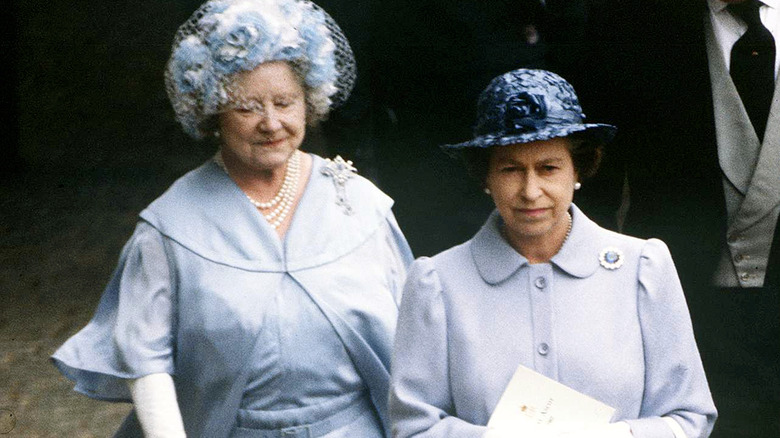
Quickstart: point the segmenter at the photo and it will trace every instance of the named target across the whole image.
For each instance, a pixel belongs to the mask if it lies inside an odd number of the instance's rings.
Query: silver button
[[[735,262],[739,263],[739,262],[743,261],[744,257],[742,254],[736,254],[734,258]]]
[[[548,344],[544,343],[540,343],[537,350],[540,355],[545,356],[547,355],[549,351],[549,347]]]
[[[744,281],[746,281],[750,279],[751,277],[751,275],[747,273],[743,273],[740,275],[740,279]]]
[[[536,277],[534,284],[537,288],[542,289],[546,287],[546,279],[543,277],[538,277],[537,279]]]
[[[741,236],[738,234],[732,234],[727,237],[727,241],[732,244],[737,242],[741,240]]]

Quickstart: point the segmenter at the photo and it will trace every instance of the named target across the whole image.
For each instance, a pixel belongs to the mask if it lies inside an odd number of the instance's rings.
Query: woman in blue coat
[[[211,0],[203,4],[177,32],[166,74],[166,86],[176,114],[185,131],[195,138],[211,137],[220,147],[215,157],[181,178],[144,210],[91,322],[52,356],[59,369],[76,383],[76,390],[98,399],[133,402],[134,410],[118,431],[117,436],[178,437],[354,437],[381,438],[385,436],[390,357],[401,288],[412,255],[391,211],[392,200],[356,173],[350,162],[339,158],[328,160],[299,151],[308,126],[326,116],[331,107],[346,100],[354,81],[354,60],[343,33],[327,14],[308,0]]]
[[[543,70],[516,70],[495,78],[480,96],[474,140],[444,147],[461,153],[497,207],[473,239],[430,258],[420,258],[411,267],[403,296],[394,351],[389,413],[394,437],[522,437],[512,431],[485,427],[516,368],[522,365],[616,409],[611,423],[568,432],[567,437],[707,437],[717,417],[692,331],[686,304],[670,254],[662,241],[637,239],[600,228],[572,203],[574,193],[597,168],[603,144],[614,136],[614,126],[586,123],[573,88],[561,77]]]

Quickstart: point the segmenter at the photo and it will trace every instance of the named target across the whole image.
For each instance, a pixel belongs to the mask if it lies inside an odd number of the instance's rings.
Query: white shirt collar
[[[718,13],[722,11],[728,7],[728,3],[726,3],[720,0],[708,0],[708,5],[712,13]],[[776,9],[780,8],[780,0],[761,0],[762,4],[770,8]]]

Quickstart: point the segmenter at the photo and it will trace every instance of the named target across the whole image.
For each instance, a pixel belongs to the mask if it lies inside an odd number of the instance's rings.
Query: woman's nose
[[[528,172],[525,177],[523,183],[521,190],[521,196],[525,199],[529,200],[533,200],[539,198],[542,194],[540,182],[538,177],[532,172]]]
[[[273,132],[281,129],[282,125],[279,115],[275,110],[271,109],[265,109],[261,115],[260,121],[258,125],[259,130],[263,132]]]

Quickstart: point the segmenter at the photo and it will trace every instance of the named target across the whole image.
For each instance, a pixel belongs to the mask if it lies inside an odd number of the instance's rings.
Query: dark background
[[[0,152],[0,435],[11,428],[10,436],[108,436],[127,410],[127,406],[96,402],[71,392],[71,384],[48,363],[48,355],[89,320],[125,240],[130,236],[140,210],[165,190],[170,183],[214,154],[214,146],[187,139],[174,119],[163,85],[163,72],[175,31],[201,2],[190,0],[142,1],[138,0],[6,1],[12,24],[2,29],[2,139]],[[458,164],[440,151],[437,145],[469,139],[476,97],[492,77],[517,67],[545,67],[559,72],[576,86],[594,80],[588,62],[600,38],[598,21],[608,1],[548,0],[545,11],[535,1],[483,0],[324,0],[319,2],[342,26],[356,53],[359,80],[350,102],[319,129],[311,132],[304,148],[328,156],[342,154],[397,201],[394,210],[416,256],[430,255],[470,238],[492,208],[489,201]],[[579,89],[585,111],[592,96]],[[584,188],[576,202],[588,204],[588,190]],[[605,222],[609,222],[612,205],[603,206]],[[621,189],[613,185],[600,191],[608,194]]]

